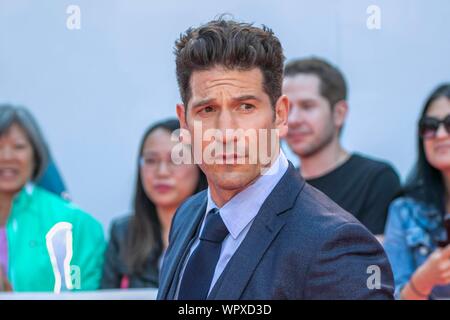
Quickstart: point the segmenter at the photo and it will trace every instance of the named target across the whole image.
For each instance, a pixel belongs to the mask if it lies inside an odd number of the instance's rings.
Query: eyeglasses
[[[159,169],[161,165],[163,162],[170,171],[175,170],[183,166],[177,165],[170,160],[169,161],[165,161],[161,159],[140,157],[139,161],[139,165],[140,163],[141,168],[153,170]]]
[[[438,130],[441,124],[443,124],[445,129],[448,134],[450,134],[450,115],[448,115],[443,119],[438,119],[434,117],[423,117],[419,122],[419,132],[420,136],[424,139],[430,139],[435,138]]]

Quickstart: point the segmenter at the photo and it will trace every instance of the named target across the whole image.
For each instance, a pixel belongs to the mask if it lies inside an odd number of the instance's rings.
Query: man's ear
[[[335,104],[333,111],[333,118],[336,128],[337,126],[340,130],[343,127],[348,113],[348,104],[345,100],[341,100]]]
[[[176,106],[176,110],[177,116],[179,120],[180,126],[180,130],[179,141],[186,145],[190,145],[192,143],[191,138],[188,127],[186,116],[186,110],[184,104],[177,104]]]
[[[186,120],[186,110],[184,104],[180,104],[182,103],[176,105],[176,110],[177,116],[179,120],[181,129],[186,129],[188,128]]]
[[[279,135],[281,139],[282,138],[286,136],[288,131],[288,126],[289,104],[289,100],[287,96],[286,95],[282,95],[277,101],[275,107],[275,127],[280,130],[279,131]]]

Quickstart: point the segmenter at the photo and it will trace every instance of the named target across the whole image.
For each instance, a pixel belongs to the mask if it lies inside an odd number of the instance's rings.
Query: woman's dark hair
[[[34,182],[41,176],[48,166],[49,156],[49,149],[42,133],[35,119],[29,111],[23,107],[6,104],[2,104],[0,107],[0,136],[6,134],[11,127],[16,124],[24,131],[33,149],[34,161],[34,169],[31,177]]]
[[[410,196],[418,200],[434,206],[444,214],[445,212],[445,206],[444,202],[445,188],[441,172],[430,164],[427,159],[425,153],[423,139],[419,133],[419,127],[417,124],[417,129],[418,143],[417,147],[418,153],[416,164],[408,178],[404,189],[402,195]],[[434,90],[427,100],[421,114],[419,121],[425,116],[432,103],[438,99],[444,97],[450,100],[450,83],[444,83]]]
[[[157,123],[148,128],[143,136],[140,144],[138,157],[136,182],[133,205],[134,207],[134,214],[129,224],[127,250],[124,253],[126,263],[131,273],[141,273],[143,272],[150,255],[151,255],[150,261],[158,261],[163,249],[161,226],[157,213],[155,204],[146,195],[140,173],[140,165],[139,160],[142,155],[145,142],[149,135],[158,129],[163,129],[171,133],[179,128],[179,121],[175,119],[169,119]],[[206,177],[199,168],[199,179],[194,194],[203,190],[207,187]]]

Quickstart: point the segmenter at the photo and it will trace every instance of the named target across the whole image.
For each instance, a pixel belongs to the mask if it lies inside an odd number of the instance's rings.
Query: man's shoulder
[[[375,237],[358,219],[335,203],[323,193],[307,183],[299,195],[294,206],[290,210],[283,234],[283,241],[288,247],[297,252],[302,252],[303,258],[307,259],[308,255],[311,259],[318,254],[331,251],[344,249],[350,251],[363,247],[369,251],[382,252],[381,246]]]
[[[293,229],[302,230],[301,235],[302,238],[307,237],[317,240],[324,240],[328,237],[333,236],[337,229],[345,225],[354,225],[366,229],[354,216],[342,208],[322,192],[307,183],[299,195],[294,205],[291,209],[289,221],[287,225],[289,229]],[[367,230],[368,236],[371,233]]]
[[[318,189],[307,183],[300,194],[295,205],[296,205],[297,209],[302,211],[307,218],[313,218],[309,216],[314,216],[317,218],[331,219],[332,221],[345,223],[346,222],[358,222],[358,220],[351,214],[341,207],[324,193]]]

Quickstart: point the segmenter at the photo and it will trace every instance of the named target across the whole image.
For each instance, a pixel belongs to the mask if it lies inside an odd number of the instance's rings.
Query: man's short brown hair
[[[343,75],[338,68],[326,61],[315,57],[310,58],[294,60],[286,64],[284,71],[285,77],[294,77],[299,74],[308,74],[317,76],[320,81],[320,94],[329,102],[331,107],[333,107],[340,101],[347,99],[347,87],[345,79]]]
[[[261,28],[255,27],[251,24],[218,18],[196,28],[190,28],[175,42],[176,68],[177,79],[182,100],[186,107],[191,96],[190,79],[193,72],[211,69],[216,66],[221,66],[231,70],[236,69],[244,71],[259,67],[263,75],[263,87],[274,107],[282,92],[282,84],[284,57],[281,43],[271,30],[265,26]]]

